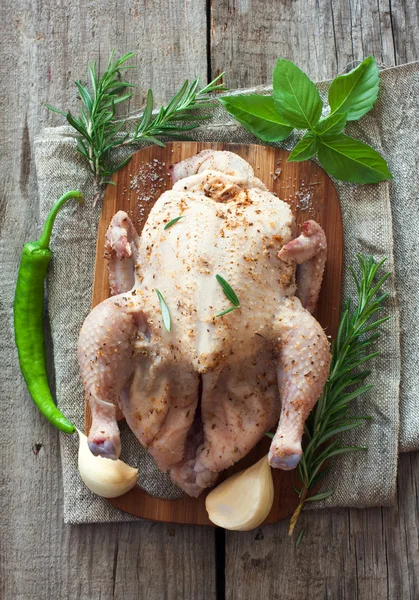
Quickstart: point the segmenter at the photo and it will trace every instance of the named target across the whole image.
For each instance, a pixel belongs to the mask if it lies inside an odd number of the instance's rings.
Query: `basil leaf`
[[[271,96],[263,96],[255,94],[230,96],[219,98],[220,102],[229,113],[248,131],[260,139],[270,142],[280,141],[289,136],[293,128],[281,118],[279,114],[275,111],[274,101]]]
[[[293,149],[286,162],[299,162],[310,159],[316,153],[318,146],[316,136],[311,132],[307,132],[304,136],[296,145]]]
[[[327,135],[337,134],[342,132],[346,124],[347,118],[347,113],[335,113],[326,118],[322,120],[316,125],[315,129],[316,133]]]
[[[273,76],[273,95],[275,107],[278,113],[292,126],[302,129],[313,129],[321,116],[322,104],[318,90],[312,81],[292,62],[283,58],[279,58],[274,69]]]
[[[171,330],[171,322],[170,313],[167,305],[161,292],[156,288],[155,287],[155,291],[158,297],[160,304],[162,315],[162,317],[163,323],[167,331],[170,332]]]
[[[357,67],[347,74],[336,77],[333,81],[329,89],[328,98],[329,104],[333,113],[340,112],[348,112],[347,121],[357,120],[371,110],[377,98],[380,81],[378,69],[374,57],[371,56],[366,59]]]
[[[216,278],[218,282],[221,286],[225,295],[235,307],[240,307],[240,302],[236,294],[230,285],[224,278],[217,274]]]
[[[393,178],[384,159],[372,148],[366,144],[360,141],[349,137],[341,133],[335,136],[326,136],[319,138],[318,159],[321,164],[327,173],[340,180],[355,183],[376,183]]]

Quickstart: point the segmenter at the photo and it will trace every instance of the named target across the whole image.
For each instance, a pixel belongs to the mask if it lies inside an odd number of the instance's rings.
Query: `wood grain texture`
[[[227,83],[231,88],[270,83],[274,64],[279,56],[293,60],[315,80],[331,78],[353,66],[353,61],[360,61],[372,53],[380,65],[390,66],[416,60],[419,55],[418,16],[418,4],[416,0],[305,0],[274,0],[270,3],[263,0],[213,0],[211,14],[211,66],[212,74],[225,70],[227,74]]]
[[[287,600],[336,600],[363,600],[374,599],[415,600],[419,597],[418,512],[418,479],[419,458],[417,453],[401,455],[399,471],[399,498],[398,507],[365,509],[338,509],[327,511],[304,511],[296,532],[305,526],[305,535],[299,548],[295,549],[295,539],[288,538],[287,523],[282,523],[239,535],[232,532],[226,532],[226,599],[231,600],[253,600],[257,589],[257,597]]]
[[[113,216],[120,209],[128,213],[138,233],[142,231],[152,206],[161,194],[172,187],[168,166],[192,156],[205,149],[230,150],[245,159],[253,167],[258,178],[264,182],[268,189],[291,204],[298,226],[312,218],[323,226],[328,242],[328,253],[322,288],[316,313],[317,318],[330,336],[335,337],[338,328],[341,297],[343,235],[340,205],[333,183],[323,170],[313,162],[287,163],[289,151],[256,145],[189,142],[168,143],[165,148],[152,146],[136,152],[129,163],[113,175],[114,186],[109,186],[104,199],[98,230],[92,305],[93,307],[109,297],[107,262],[103,259],[106,231]],[[137,516],[160,521],[211,525],[205,509],[206,492],[197,499],[185,495],[179,500],[165,500],[151,496],[137,486],[122,497],[108,500],[115,506]],[[274,503],[265,523],[273,523],[292,515],[298,503],[293,487],[299,483],[296,472],[273,469],[275,492]],[[267,454],[270,442],[264,437],[251,453],[225,472],[224,477],[248,467]],[[89,432],[91,424],[90,406],[86,402],[85,419],[85,433]]]
[[[12,332],[11,305],[20,250],[24,242],[39,234],[37,190],[32,157],[32,139],[43,126],[61,123],[60,116],[49,114],[43,105],[46,101],[73,109],[77,103],[72,81],[82,75],[88,57],[106,60],[111,46],[120,51],[137,50],[141,71],[135,78],[142,83],[130,107],[140,107],[146,89],[151,83],[158,102],[166,99],[185,77],[226,69],[228,85],[249,86],[270,81],[270,70],[279,54],[292,58],[315,79],[329,78],[344,70],[347,63],[371,53],[388,65],[419,60],[418,7],[417,0],[308,0],[214,0],[208,15],[211,28],[207,28],[205,0],[133,0],[84,2],[80,0],[3,0],[0,6],[0,74],[3,84],[0,89],[0,206],[2,295],[0,303],[0,333],[2,442],[0,453],[0,597],[4,600],[48,600],[52,598],[87,600],[145,597],[151,600],[183,598],[189,600],[215,598],[215,543],[211,529],[143,524],[72,526],[62,524],[62,493],[58,435],[40,419],[14,370],[16,358]],[[285,535],[286,524],[273,525],[253,534],[228,533],[226,540],[226,594],[229,599],[259,598],[268,589],[274,598],[349,600],[416,600],[419,596],[418,506],[419,486],[419,456],[417,452],[400,458],[398,507],[387,509],[319,511],[302,515],[307,529],[304,543],[296,554]],[[219,598],[223,598],[221,559]],[[36,458],[33,452],[36,444],[43,444]]]

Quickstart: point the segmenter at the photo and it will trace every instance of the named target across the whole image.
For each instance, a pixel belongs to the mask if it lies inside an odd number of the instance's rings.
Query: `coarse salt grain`
[[[140,166],[137,173],[131,177],[130,185],[130,189],[136,192],[138,202],[152,202],[156,200],[164,190],[164,172],[165,163],[161,163],[158,159],[153,159],[153,161],[149,163],[145,163]]]

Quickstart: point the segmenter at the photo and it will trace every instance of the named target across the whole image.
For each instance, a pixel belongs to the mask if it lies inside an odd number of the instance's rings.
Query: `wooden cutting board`
[[[102,208],[98,231],[92,308],[109,296],[107,268],[103,255],[105,233],[112,217],[120,209],[128,213],[137,229],[140,233],[153,204],[164,190],[171,189],[172,183],[168,171],[169,165],[189,157],[204,149],[229,150],[238,154],[252,165],[256,175],[281,199],[290,203],[299,225],[311,218],[320,223],[325,231],[328,243],[328,254],[323,284],[316,316],[328,334],[334,337],[338,327],[341,296],[343,233],[340,206],[336,191],[331,180],[321,168],[311,161],[299,163],[285,163],[290,152],[280,149],[256,145],[194,142],[177,142],[167,144],[165,148],[152,146],[136,152],[131,161],[114,175],[113,180],[116,185],[108,185]],[[205,492],[197,499],[185,496],[177,500],[166,500],[153,497],[138,486],[123,496],[109,500],[114,506],[139,517],[166,522],[211,525],[205,509]],[[297,497],[292,488],[298,484],[297,470],[287,472],[274,469],[275,500],[266,523],[272,523],[290,516],[298,505]],[[223,474],[223,478],[252,464],[268,452],[270,440],[264,437],[249,455]],[[87,404],[85,410],[85,429],[87,435],[91,424],[90,410]]]

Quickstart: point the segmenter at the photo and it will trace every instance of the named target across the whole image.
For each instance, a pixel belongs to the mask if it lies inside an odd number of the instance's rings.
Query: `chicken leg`
[[[116,417],[116,411],[121,393],[132,373],[134,365],[134,356],[133,341],[140,327],[144,328],[146,324],[144,316],[137,303],[129,294],[121,294],[99,304],[87,317],[80,332],[78,347],[78,355],[82,378],[92,415],[92,424],[88,438],[89,447],[92,453],[116,460],[121,453],[120,438]]]
[[[331,358],[328,340],[321,326],[308,311],[303,311],[299,300],[294,297],[285,300],[280,313],[277,324],[279,336],[277,377],[281,400],[281,414],[279,424],[271,445],[269,453],[269,462],[272,467],[288,470],[296,467],[302,455],[301,441],[303,434],[305,421],[322,392],[328,376]]]

